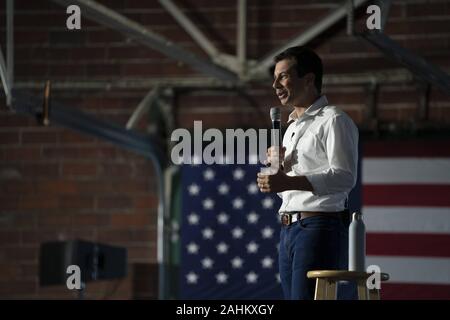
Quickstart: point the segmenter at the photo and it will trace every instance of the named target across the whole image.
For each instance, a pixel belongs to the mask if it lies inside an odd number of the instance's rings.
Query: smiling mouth
[[[280,100],[287,98],[288,94],[286,91],[280,91],[282,92],[278,92],[277,95]]]

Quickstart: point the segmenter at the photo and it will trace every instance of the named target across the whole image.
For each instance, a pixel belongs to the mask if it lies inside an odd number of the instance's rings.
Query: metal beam
[[[5,60],[2,52],[1,45],[0,46],[0,75],[1,81],[7,100],[10,98],[11,93],[11,89],[9,86],[8,73],[6,67]]]
[[[112,123],[98,119],[77,109],[68,107],[52,101],[49,116],[50,123],[54,123],[76,130],[85,134],[89,134],[110,142],[120,147],[133,151],[150,159],[155,158],[162,163],[163,161],[163,155],[162,150],[147,137],[134,132]],[[13,89],[13,100],[16,112],[30,115],[37,118],[42,112],[42,99],[36,97],[21,90]]]
[[[414,82],[414,76],[409,72],[403,69],[389,69],[381,72],[365,73],[336,74],[324,75],[323,80],[324,85],[333,85],[337,86],[344,85],[357,85],[370,84],[375,82],[382,84],[389,84],[410,83]]]
[[[352,36],[353,36],[354,32],[354,7],[353,0],[347,0],[347,35]]]
[[[120,89],[147,90],[152,87],[158,86],[163,87],[212,90],[210,89],[229,89],[241,87],[230,86],[225,83],[209,78],[154,78],[150,79],[135,79],[111,81],[105,80],[94,80],[76,81],[70,80],[60,81],[52,83],[52,91],[59,90],[61,91],[68,90],[72,91],[77,90],[89,91],[90,90],[107,90]],[[376,81],[383,84],[412,82],[416,79],[410,72],[402,68],[398,69],[389,69],[381,72],[361,73],[339,74],[325,74],[323,80],[324,85],[354,85],[367,84]],[[42,89],[42,81],[19,81],[14,84],[16,89]],[[261,80],[266,82],[266,79]]]
[[[380,32],[384,32],[385,25],[386,25],[390,10],[392,2],[392,0],[376,0],[374,3],[380,7],[381,15],[381,28]]]
[[[14,19],[14,0],[7,0],[6,5],[6,54],[7,79],[10,92],[11,92],[13,87],[14,81],[14,31],[13,27],[14,27],[13,23]],[[7,95],[7,105],[11,108],[11,95]]]
[[[197,43],[210,57],[214,57],[220,54],[219,51],[195,24],[170,0],[159,0],[160,3],[184,29]]]
[[[385,55],[404,66],[419,77],[429,83],[434,85],[444,92],[450,95],[450,76],[445,72],[436,66],[430,63],[422,57],[413,53],[397,44],[396,42],[384,34],[376,32],[368,32],[361,34],[361,37],[369,42],[385,54]]]
[[[375,82],[373,82],[367,86],[367,108],[365,114],[365,119],[368,124],[372,124],[377,122],[378,114],[377,106],[379,89],[379,83]]]
[[[237,57],[241,72],[241,74],[245,74],[246,64],[246,57],[247,35],[247,0],[238,0],[238,17],[237,26],[238,24],[237,31]]]
[[[273,63],[273,57],[282,51],[292,46],[304,45],[305,44],[332,26],[347,15],[347,2],[345,0],[344,4],[340,7],[332,12],[320,21],[289,41],[288,43],[273,51],[268,54],[256,64],[257,66],[250,71],[252,78],[264,76],[268,71],[270,67]],[[357,8],[369,0],[354,0],[354,8]]]
[[[157,100],[159,92],[159,87],[155,87],[150,91],[149,92],[139,104],[136,108],[132,115],[130,117],[126,125],[126,129],[130,130],[130,129],[134,128],[137,123],[142,117],[147,110],[151,108],[152,104]]]
[[[165,87],[188,88],[232,88],[236,87],[228,82],[219,81],[213,78],[178,78],[173,77],[169,78],[160,78],[111,80],[89,80],[79,81],[67,80],[55,82],[52,86],[53,90],[68,90],[72,89],[81,90],[100,90],[121,89],[138,89],[147,90],[152,87],[156,86]],[[15,83],[15,87],[19,89],[42,89],[42,81],[19,81]]]
[[[423,83],[423,82],[418,84],[418,90],[421,96],[418,102],[417,117],[416,117],[419,122],[423,122],[429,120],[429,105],[430,99],[431,87],[429,83]]]
[[[181,9],[176,6],[171,0],[159,0],[160,3],[173,17],[183,28],[197,43],[210,57],[215,63],[219,65],[232,72],[238,71],[238,64],[236,58],[227,54],[220,52],[213,44],[195,24],[183,13]]]
[[[51,0],[65,6],[74,4],[79,6],[84,17],[86,17],[98,23],[102,24],[118,31],[137,41],[174,59],[185,63],[200,72],[217,78],[225,81],[234,82],[238,82],[237,76],[233,73],[209,61],[202,60],[191,52],[186,50],[158,34],[155,33],[141,25],[114,11],[92,0]]]

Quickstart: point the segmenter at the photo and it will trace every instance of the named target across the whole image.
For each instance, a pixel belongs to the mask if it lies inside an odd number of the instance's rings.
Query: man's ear
[[[315,85],[315,74],[311,72],[307,74],[304,77],[306,81],[307,84],[313,86]]]

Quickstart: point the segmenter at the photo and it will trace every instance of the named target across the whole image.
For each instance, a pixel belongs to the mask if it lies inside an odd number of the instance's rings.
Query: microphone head
[[[281,121],[281,111],[280,107],[272,107],[270,110],[270,116],[272,121]]]

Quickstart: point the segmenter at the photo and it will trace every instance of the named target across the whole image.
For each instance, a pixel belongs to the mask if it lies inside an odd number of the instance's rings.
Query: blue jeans
[[[315,279],[308,279],[306,275],[309,270],[346,270],[348,261],[348,229],[339,218],[334,217],[314,216],[297,221],[289,226],[282,226],[280,237],[279,260],[279,267],[281,283],[285,299],[302,300],[312,300],[314,297],[315,285]],[[342,299],[342,289],[338,286],[338,296]]]

